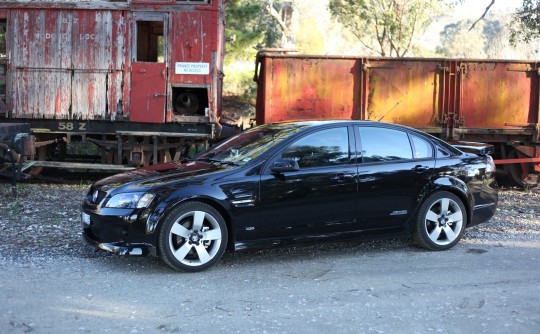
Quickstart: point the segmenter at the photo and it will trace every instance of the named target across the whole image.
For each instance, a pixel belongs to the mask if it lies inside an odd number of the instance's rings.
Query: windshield
[[[263,153],[297,132],[307,124],[273,124],[260,126],[242,133],[216,146],[196,157],[196,160],[206,160],[229,164],[243,165],[254,159]]]

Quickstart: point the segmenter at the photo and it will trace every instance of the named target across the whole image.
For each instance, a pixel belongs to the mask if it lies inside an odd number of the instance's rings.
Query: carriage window
[[[137,21],[137,61],[144,62],[157,62],[162,63],[165,61],[164,48],[164,35],[163,22],[151,21]]]

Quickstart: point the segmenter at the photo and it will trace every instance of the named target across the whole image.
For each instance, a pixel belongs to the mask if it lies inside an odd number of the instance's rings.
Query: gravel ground
[[[509,189],[500,192],[499,211],[491,222],[468,229],[463,240],[456,247],[444,252],[430,252],[410,245],[408,240],[339,243],[228,254],[210,270],[193,274],[174,272],[156,258],[122,257],[95,251],[81,240],[80,231],[79,205],[88,185],[19,184],[17,198],[12,198],[10,185],[0,184],[0,333],[272,333],[465,333],[507,334],[540,333],[540,194]]]
[[[0,256],[6,259],[50,257],[63,256],[88,258],[109,255],[102,252],[95,252],[81,240],[81,233],[79,205],[88,188],[88,184],[73,185],[19,184],[17,189],[18,197],[14,197],[8,183],[0,184]],[[540,242],[540,193],[513,189],[505,189],[500,192],[500,200],[497,213],[490,223],[482,224],[466,230],[462,243],[479,244],[504,246],[515,242]],[[364,242],[359,247],[383,247],[390,242]],[[394,243],[404,243],[397,239]],[[319,247],[333,247],[327,245]]]
[[[25,184],[17,184],[17,197],[13,196],[12,189],[9,184],[0,184],[0,239],[0,256],[4,258],[13,259],[30,257],[34,258],[47,257],[53,258],[57,256],[86,257],[93,255],[82,241],[81,236],[80,213],[80,202],[89,185]]]

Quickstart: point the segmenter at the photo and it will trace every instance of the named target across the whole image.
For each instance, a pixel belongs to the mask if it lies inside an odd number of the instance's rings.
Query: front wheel
[[[414,241],[420,246],[432,250],[445,250],[454,246],[461,238],[464,232],[467,220],[467,213],[462,201],[455,195],[449,192],[444,191],[433,194],[424,201],[419,212],[413,237]]]
[[[171,267],[177,270],[188,272],[193,272],[205,270],[211,266],[220,259],[224,252],[227,244],[227,227],[224,219],[218,211],[212,207],[206,204],[197,202],[189,202],[180,205],[167,215],[160,230],[158,242],[159,255],[164,262]]]

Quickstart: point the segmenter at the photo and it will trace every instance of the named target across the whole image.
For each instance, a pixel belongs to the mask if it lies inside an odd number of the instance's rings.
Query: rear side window
[[[414,135],[411,135],[413,146],[413,155],[414,159],[418,159],[429,158],[433,157],[433,149],[430,143],[424,139]]]
[[[362,152],[362,158],[364,163],[371,162],[380,162],[395,161],[409,159],[413,159],[413,155],[409,138],[406,132],[391,129],[372,127],[357,127],[358,131],[360,135]]]
[[[348,131],[346,127],[322,130],[304,137],[295,142],[283,151],[282,158],[295,159],[301,168],[320,167],[345,164],[349,163],[349,150]]]

